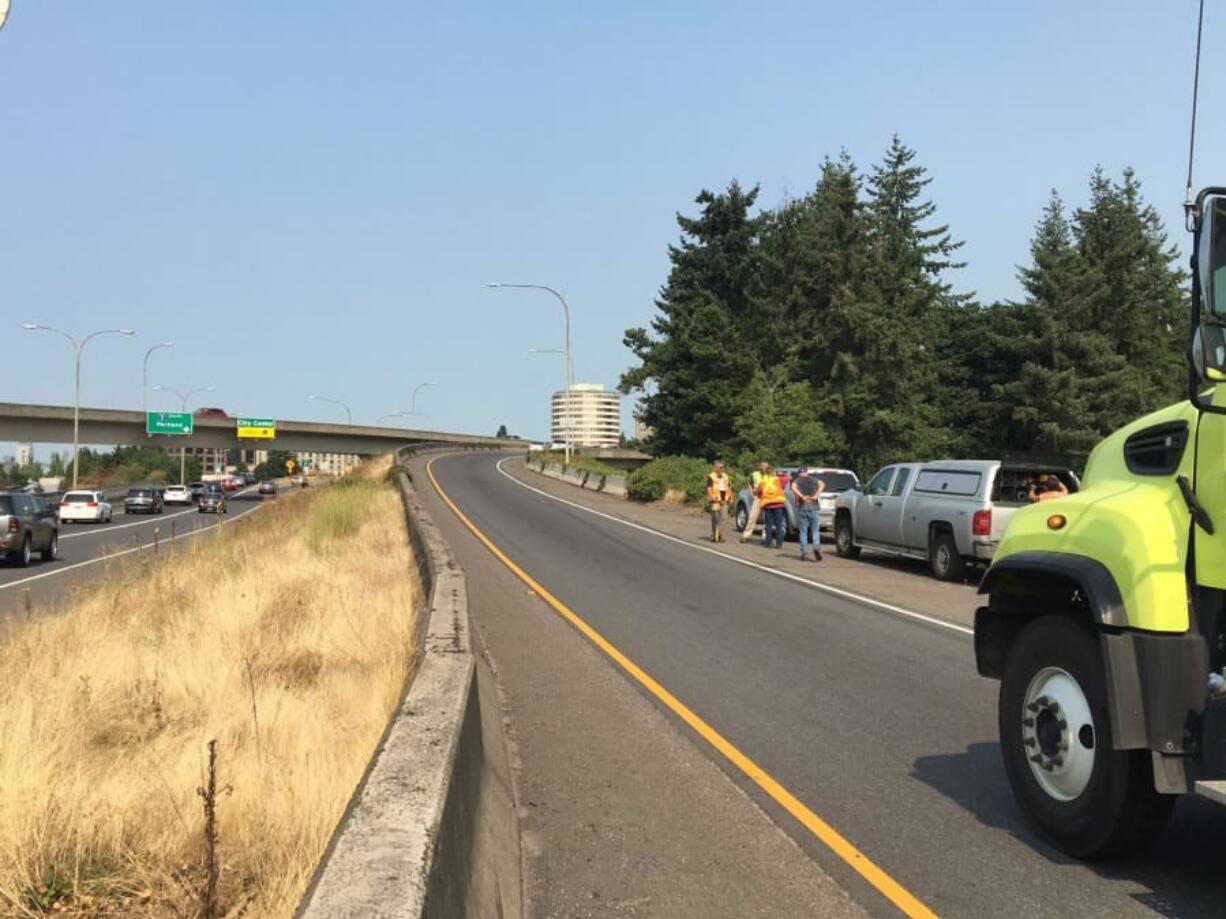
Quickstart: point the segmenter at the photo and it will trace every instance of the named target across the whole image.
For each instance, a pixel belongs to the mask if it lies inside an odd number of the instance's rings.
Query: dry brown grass
[[[0,905],[6,915],[79,914],[199,917],[207,874],[203,802],[196,789],[207,785],[208,741],[218,740],[217,817],[219,878],[216,916],[289,917],[360,776],[407,679],[417,587],[398,494],[382,480],[388,460],[373,464],[360,484],[285,494],[260,512],[208,535],[181,541],[176,552],[113,571],[59,613],[8,625],[0,641]],[[350,516],[341,504],[357,509],[358,531],[333,539],[326,518]]]

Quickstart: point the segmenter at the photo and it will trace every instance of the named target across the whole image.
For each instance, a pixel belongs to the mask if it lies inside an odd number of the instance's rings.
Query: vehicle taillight
[[[62,508],[71,506],[71,503],[65,500],[60,502],[59,506]]]
[[[16,532],[19,530],[20,526],[18,519],[15,517],[10,517],[8,524],[8,530],[11,532]]]
[[[87,507],[97,507],[97,502],[95,501],[89,501],[85,503]]]
[[[992,516],[991,509],[983,509],[975,512],[973,516],[972,527],[973,536],[991,536]]]

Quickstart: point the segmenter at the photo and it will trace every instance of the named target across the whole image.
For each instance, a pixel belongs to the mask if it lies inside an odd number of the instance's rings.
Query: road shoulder
[[[967,628],[973,625],[975,609],[982,604],[974,583],[945,583],[932,578],[925,563],[867,550],[856,560],[838,558],[830,541],[825,543],[822,562],[800,561],[797,543],[786,542],[783,549],[766,549],[757,538],[742,544],[730,517],[725,532],[726,541],[714,547],[709,539],[709,523],[704,513],[679,506],[643,504],[587,490],[528,469],[522,457],[512,457],[500,465],[505,474],[528,486],[548,494],[691,543],[823,585]]]

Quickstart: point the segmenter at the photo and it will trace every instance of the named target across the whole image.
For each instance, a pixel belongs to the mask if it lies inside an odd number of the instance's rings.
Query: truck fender
[[[1196,726],[1205,703],[1209,648],[1200,634],[1156,634],[1127,630],[1127,616],[1118,586],[1105,566],[1091,558],[1071,554],[1031,551],[1009,556],[992,564],[978,591],[991,597],[989,605],[976,611],[974,640],[977,670],[982,676],[1000,679],[1010,646],[1026,625],[1038,616],[1062,612],[1086,622],[1098,631],[1107,677],[1113,746],[1117,749],[1149,749],[1169,755],[1193,752],[1197,746]]]

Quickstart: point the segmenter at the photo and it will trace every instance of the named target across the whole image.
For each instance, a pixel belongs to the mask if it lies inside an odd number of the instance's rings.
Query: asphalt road
[[[1024,825],[1009,793],[995,739],[996,684],[976,676],[969,636],[815,590],[569,507],[519,486],[496,470],[497,456],[467,454],[440,458],[432,467],[442,486],[478,528],[510,558],[935,912],[946,917],[1018,916],[1207,917],[1226,914],[1220,867],[1226,848],[1226,811],[1195,798],[1182,799],[1171,824],[1154,849],[1129,859],[1099,865],[1073,862],[1038,841]],[[872,915],[897,916],[894,906],[675,718],[673,722],[775,819],[777,823]],[[481,549],[474,541],[453,545],[461,564]],[[864,565],[866,579],[878,576],[874,566]]]
[[[159,549],[179,543],[190,534],[217,525],[217,515],[199,513],[194,504],[189,507],[168,504],[162,514],[140,515],[117,514],[108,524],[83,523],[61,524],[59,560],[44,562],[36,552],[28,568],[20,568],[7,561],[0,562],[0,618],[16,613],[37,612],[46,609],[63,598],[71,587],[88,584],[106,569],[108,559],[115,563],[153,550],[156,530]],[[226,516],[226,524],[258,509],[261,501],[254,485],[233,493],[228,498],[229,512]]]

